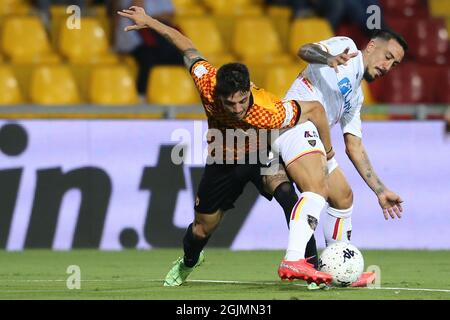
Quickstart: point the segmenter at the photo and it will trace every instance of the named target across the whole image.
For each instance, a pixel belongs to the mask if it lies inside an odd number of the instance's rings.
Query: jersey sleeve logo
[[[201,64],[199,65],[198,66],[194,68],[193,72],[197,78],[201,78],[204,75],[208,73],[208,72],[205,66]]]

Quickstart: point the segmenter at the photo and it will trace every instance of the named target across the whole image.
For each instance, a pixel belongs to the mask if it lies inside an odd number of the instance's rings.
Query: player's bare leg
[[[218,226],[223,217],[223,212],[219,210],[211,214],[204,214],[196,212],[193,223],[187,228],[185,236],[183,240],[184,252],[184,257],[180,257],[175,261],[174,265],[165,278],[164,286],[178,286],[183,284],[186,280],[190,273],[204,261],[203,249],[207,243],[211,235]]]
[[[303,191],[299,200],[292,211],[290,219],[290,225],[289,240],[286,255],[279,268],[278,273],[281,279],[290,278],[304,279],[309,282],[323,283],[331,281],[331,276],[325,273],[317,271],[312,264],[308,263],[305,258],[305,253],[306,245],[313,234],[318,224],[321,212],[326,204],[326,199],[328,195],[328,188],[326,179],[327,173],[327,169],[325,156],[319,152],[312,152],[301,156],[287,165],[287,172],[296,184],[299,189]]]

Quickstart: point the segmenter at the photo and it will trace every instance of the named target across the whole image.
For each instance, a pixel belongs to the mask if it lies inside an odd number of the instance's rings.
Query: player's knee
[[[273,176],[268,175],[263,177],[263,182],[264,190],[268,193],[272,195],[276,192],[274,191],[279,190],[283,192],[290,192],[291,184],[286,174],[282,174],[278,174]]]
[[[351,189],[349,188],[346,192],[344,196],[342,201],[342,205],[340,209],[345,209],[350,208],[353,204],[353,193]]]
[[[308,188],[310,190],[306,190],[304,191],[308,191],[316,193],[327,199],[329,194],[329,189],[325,179],[322,181],[317,181],[317,182],[313,184]]]
[[[349,208],[353,205],[353,194],[352,189],[348,188],[342,192],[336,199],[330,199],[330,204],[333,208],[337,209],[342,210]]]

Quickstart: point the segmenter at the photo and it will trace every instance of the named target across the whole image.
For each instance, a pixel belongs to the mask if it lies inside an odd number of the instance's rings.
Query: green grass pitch
[[[181,249],[155,249],[136,251],[104,252],[92,250],[78,250],[63,252],[43,250],[30,250],[22,252],[10,252],[0,251],[0,299],[125,299],[180,300],[194,299],[207,300],[244,299],[248,300],[331,299],[441,299],[450,300],[450,251],[363,251],[366,266],[377,265],[381,268],[381,289],[336,288],[326,291],[308,291],[303,281],[283,282],[277,278],[277,268],[284,251],[233,251],[222,249],[206,249],[206,262],[192,273],[187,283],[180,287],[163,287],[162,282],[172,263],[181,253]],[[67,286],[67,268],[71,265],[78,265],[81,271],[81,288],[69,290]]]

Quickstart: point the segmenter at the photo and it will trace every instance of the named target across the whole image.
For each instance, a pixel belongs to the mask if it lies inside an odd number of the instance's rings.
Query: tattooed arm
[[[127,9],[118,12],[118,14],[131,20],[135,23],[135,25],[129,26],[125,29],[126,32],[139,29],[150,28],[160,34],[175,46],[183,55],[186,67],[189,68],[197,61],[203,57],[201,55],[195,47],[192,41],[177,30],[158,21],[147,14],[143,8],[135,6],[131,6],[128,11]]]
[[[345,133],[344,137],[346,148],[346,152],[355,167],[365,182],[374,192],[377,196],[385,218],[387,221],[388,217],[388,213],[394,220],[395,215],[400,218],[402,211],[401,203],[404,201],[397,194],[389,190],[383,183],[375,172],[360,138],[348,133]]]
[[[324,64],[334,68],[337,73],[338,71],[338,65],[346,65],[346,62],[352,58],[357,56],[358,52],[348,54],[350,48],[346,48],[341,54],[334,56],[327,52],[323,50],[320,45],[314,44],[306,44],[299,49],[298,56],[308,63],[317,64]]]

